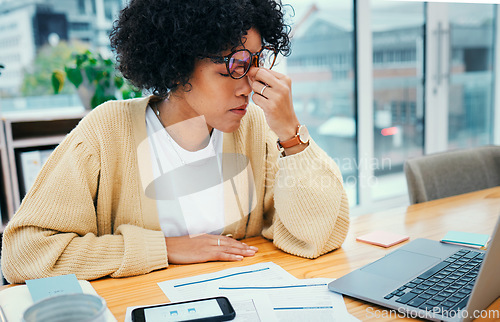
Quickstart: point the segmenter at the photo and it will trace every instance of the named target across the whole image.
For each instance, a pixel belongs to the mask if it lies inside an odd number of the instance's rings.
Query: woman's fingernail
[[[236,259],[238,260],[242,260],[244,257],[240,255],[236,255]]]
[[[249,249],[245,251],[247,254],[252,254],[252,255],[256,253],[254,252],[256,251]]]
[[[250,245],[250,249],[255,250],[253,251],[257,251],[259,249],[257,247],[251,246]]]

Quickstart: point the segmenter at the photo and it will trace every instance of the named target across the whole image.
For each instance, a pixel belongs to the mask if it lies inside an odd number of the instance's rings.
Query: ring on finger
[[[261,90],[260,93],[261,96],[265,96],[263,94],[265,89],[270,85],[266,84],[265,84]]]

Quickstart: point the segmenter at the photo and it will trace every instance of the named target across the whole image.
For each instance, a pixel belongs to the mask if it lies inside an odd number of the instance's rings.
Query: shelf
[[[2,121],[1,122],[4,144],[0,146],[0,160],[2,164],[3,177],[8,193],[5,193],[7,207],[2,207],[2,223],[5,224],[13,215],[19,206],[24,195],[24,189],[23,174],[19,161],[19,155],[24,152],[36,150],[43,150],[48,148],[57,146],[66,136],[71,130],[77,126],[80,121],[88,112],[79,111],[72,114],[65,113],[64,115],[46,114],[41,113],[26,115],[2,115]],[[4,215],[4,208],[9,208],[5,210],[8,213]],[[29,173],[36,175],[36,171]]]
[[[0,121],[0,168],[2,172],[0,179],[0,208],[1,212],[0,217],[0,233],[3,233],[4,227],[9,220],[12,216],[14,212],[13,196],[12,191],[12,184],[11,186],[12,179],[9,164],[9,160],[6,142],[4,123]]]
[[[50,137],[69,133],[79,122],[81,118],[70,118],[66,119],[43,119],[39,121],[27,120],[5,120],[6,124],[5,129],[10,131],[10,135],[13,142],[21,139],[32,139],[44,137]],[[6,133],[7,142],[10,140],[9,133]]]
[[[67,135],[55,135],[51,136],[33,138],[30,138],[14,140],[12,143],[12,147],[15,149],[20,148],[26,148],[36,146],[34,147],[39,146],[58,145],[66,136]]]

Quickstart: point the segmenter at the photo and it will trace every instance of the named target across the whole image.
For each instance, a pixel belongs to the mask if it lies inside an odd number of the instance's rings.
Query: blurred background
[[[498,120],[499,100],[494,94],[499,88],[497,81],[499,57],[497,45],[499,36],[498,5],[488,4],[444,3],[371,0],[284,0],[287,19],[292,27],[292,55],[280,59],[276,69],[289,75],[293,81],[294,106],[300,121],[307,125],[314,139],[338,164],[343,174],[353,214],[409,204],[403,168],[405,159],[439,151],[500,143]],[[68,82],[56,96],[52,84],[52,72],[72,62],[72,53],[88,50],[113,60],[108,37],[114,20],[127,0],[0,0],[0,66],[0,114],[5,115],[31,115],[35,113],[75,113],[84,109],[74,86]]]

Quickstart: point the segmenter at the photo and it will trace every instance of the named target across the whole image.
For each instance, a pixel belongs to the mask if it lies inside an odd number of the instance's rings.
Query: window
[[[86,13],[85,0],[78,0],[78,10],[79,14],[84,14]]]
[[[373,137],[374,177],[371,195],[374,200],[381,200],[406,194],[406,180],[402,170],[405,159],[423,154],[423,103],[424,99],[423,84],[423,62],[424,22],[425,12],[423,3],[413,3],[392,1],[372,0],[371,4],[373,60],[373,90],[374,108]]]
[[[446,3],[434,1],[338,0],[289,0],[295,14],[286,16],[292,26],[292,55],[278,62],[275,69],[292,77],[294,108],[301,123],[307,124],[313,138],[339,165],[353,212],[360,213],[407,203],[406,181],[403,171],[404,162],[409,158],[450,149],[500,143],[500,113],[495,114],[495,103],[500,105],[500,87],[496,82],[495,68],[499,70],[499,54],[495,52],[499,36],[498,5],[480,4]],[[18,96],[23,73],[34,68],[31,63],[39,49],[30,44],[33,29],[30,7],[0,16],[0,62],[6,65],[0,78],[0,94],[3,110],[13,107],[5,103],[5,98]],[[56,12],[86,12],[85,17],[69,21],[68,26],[74,36],[85,42],[96,45],[95,26],[87,20],[88,16],[95,16],[95,1],[79,0],[69,7],[67,0],[50,0],[58,6]],[[128,1],[104,0],[105,17],[117,16],[118,9]],[[496,127],[497,142],[493,138]],[[360,21],[356,27],[354,17]]]
[[[83,31],[90,30],[90,28],[89,23],[79,22],[71,22],[70,25],[70,29],[74,31]]]
[[[289,1],[295,11],[293,25],[292,54],[288,60],[285,72],[292,78],[293,86],[292,90],[296,113],[301,123],[306,123],[313,138],[337,163],[343,175],[350,201],[352,205],[357,203],[357,142],[355,114],[354,75],[353,57],[354,53],[353,3],[349,0],[321,1]]]
[[[449,69],[448,149],[471,147],[492,144],[493,95],[494,67],[495,6],[483,4],[448,4],[449,24],[449,44],[452,54],[452,62]]]

